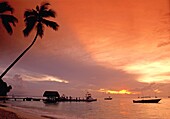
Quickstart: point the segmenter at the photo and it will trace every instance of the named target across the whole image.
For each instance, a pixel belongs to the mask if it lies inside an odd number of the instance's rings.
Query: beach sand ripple
[[[18,117],[15,113],[4,110],[0,109],[0,119],[22,119]]]

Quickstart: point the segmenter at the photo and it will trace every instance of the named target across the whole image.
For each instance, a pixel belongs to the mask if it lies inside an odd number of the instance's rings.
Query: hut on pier
[[[43,95],[43,97],[45,97],[47,98],[43,100],[45,104],[46,103],[57,103],[55,102],[59,101],[60,97],[59,93],[56,91],[45,91]]]

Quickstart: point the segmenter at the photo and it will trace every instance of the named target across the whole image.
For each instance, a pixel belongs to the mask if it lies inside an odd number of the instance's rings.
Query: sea
[[[52,117],[58,119],[170,119],[170,98],[162,98],[162,99],[159,103],[151,104],[137,103],[133,103],[133,98],[114,98],[111,100],[98,99],[96,102],[61,102],[54,104],[46,104],[42,102],[44,101],[24,101],[20,100],[14,101],[8,101],[8,102],[12,107],[25,112],[31,113],[35,115],[47,116]]]

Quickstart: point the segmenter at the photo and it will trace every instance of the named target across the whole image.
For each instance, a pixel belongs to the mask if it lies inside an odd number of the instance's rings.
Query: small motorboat
[[[158,98],[145,98],[141,99],[133,100],[133,103],[157,103],[162,99]]]
[[[93,98],[92,97],[90,93],[88,92],[87,92],[85,101],[88,102],[97,101],[97,99]]]
[[[109,96],[109,97],[104,98],[104,100],[112,100],[112,97]]]

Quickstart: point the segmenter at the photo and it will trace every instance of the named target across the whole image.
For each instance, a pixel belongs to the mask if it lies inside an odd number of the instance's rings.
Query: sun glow
[[[133,92],[131,92],[129,91],[124,89],[122,90],[117,91],[104,89],[99,89],[99,92],[102,92],[112,94],[137,94]]]
[[[135,74],[139,75],[139,78],[137,80],[140,82],[150,83],[155,82],[168,83],[170,80],[170,62],[169,64],[167,60],[163,60],[165,61],[155,62],[140,62],[136,64],[131,64],[124,67],[124,70],[128,72],[129,73]]]
[[[68,81],[57,78],[52,76],[49,76],[44,79],[48,81],[53,81],[63,83],[70,83]]]
[[[159,93],[162,92],[158,89],[155,89],[154,91],[155,93]]]

